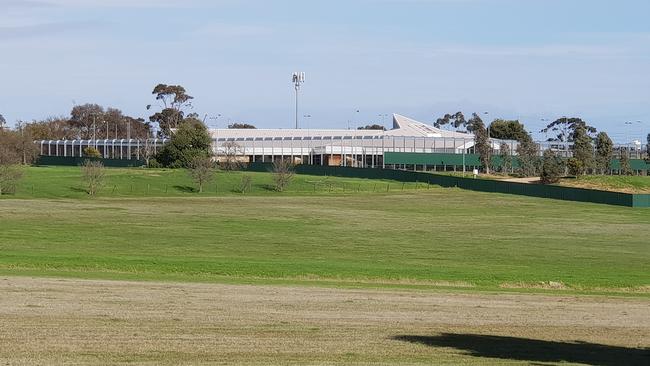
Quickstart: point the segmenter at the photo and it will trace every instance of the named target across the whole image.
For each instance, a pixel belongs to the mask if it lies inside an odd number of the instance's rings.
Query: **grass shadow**
[[[501,336],[470,334],[461,334],[443,333],[435,336],[400,335],[391,338],[395,340],[435,347],[447,347],[465,351],[470,355],[476,357],[494,358],[506,360],[515,360],[531,362],[562,362],[579,363],[597,366],[632,365],[650,365],[650,349],[630,348],[582,342],[560,342]]]
[[[264,185],[259,185],[260,188],[267,191],[271,191],[276,192],[277,190],[275,186],[270,184],[262,184]]]
[[[195,188],[190,186],[180,185],[175,185],[171,187],[179,192],[188,193],[197,193],[198,191],[199,190]]]
[[[81,193],[88,194],[88,190],[84,188],[74,187],[70,187],[70,190],[77,193]]]

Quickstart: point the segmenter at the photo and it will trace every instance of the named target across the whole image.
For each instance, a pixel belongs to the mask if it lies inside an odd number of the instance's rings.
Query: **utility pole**
[[[299,91],[301,87],[301,84],[305,82],[305,73],[303,72],[294,72],[292,78],[293,84],[294,82],[295,94],[295,128],[298,129],[299,127],[299,106],[298,101]]]

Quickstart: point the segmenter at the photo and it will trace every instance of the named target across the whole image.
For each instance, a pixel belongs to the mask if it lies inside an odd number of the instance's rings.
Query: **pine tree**
[[[587,133],[587,129],[583,125],[578,125],[573,134],[573,139],[574,143],[573,148],[573,157],[580,162],[581,169],[578,173],[582,175],[594,168],[593,167],[594,163],[592,139]]]
[[[538,154],[538,146],[533,141],[529,134],[520,140],[516,150],[517,152],[519,163],[519,173],[523,176],[529,177],[538,175],[539,169],[539,165],[540,160]]]
[[[543,159],[542,169],[541,176],[541,182],[544,184],[551,184],[559,182],[560,179],[564,170],[564,165],[562,159],[555,154],[551,149],[544,150]]]
[[[596,138],[596,167],[599,171],[600,174],[603,174],[609,169],[611,160],[613,155],[613,142],[605,132],[600,132]]]

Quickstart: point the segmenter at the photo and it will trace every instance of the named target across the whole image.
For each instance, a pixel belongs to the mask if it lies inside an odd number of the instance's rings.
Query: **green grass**
[[[650,193],[650,176],[609,176],[603,175],[601,176],[585,176],[574,179],[564,179],[560,184],[594,189],[641,193]]]
[[[272,176],[268,173],[250,172],[217,172],[215,179],[204,187],[204,192],[199,195],[196,191],[196,186],[185,170],[179,169],[113,168],[106,168],[106,183],[97,196],[102,197],[182,197],[240,195],[241,177],[245,174],[252,177],[252,189],[245,194],[259,195],[278,194],[274,192]],[[81,178],[81,171],[79,167],[33,167],[25,169],[25,177],[21,182],[15,195],[2,197],[25,198],[89,198]],[[365,192],[365,193],[408,190],[413,189],[427,189],[427,184],[403,183],[395,181],[301,175],[296,175],[294,181],[284,194],[291,195]]]
[[[328,178],[332,181],[361,185],[363,193],[321,190],[310,194],[311,181],[326,178],[299,176],[289,192],[280,194],[258,186],[252,195],[241,195],[225,189],[220,197],[157,189],[156,196],[121,191],[132,181],[152,184],[190,184],[182,171],[111,170],[111,180],[126,197],[87,199],[85,193],[70,188],[78,179],[76,170],[68,168],[32,168],[17,197],[33,197],[24,185],[34,184],[34,196],[46,199],[3,199],[0,203],[0,273],[116,279],[141,279],[219,282],[306,283],[328,286],[385,286],[431,288],[446,284],[500,291],[502,286],[523,287],[523,291],[544,291],[539,284],[550,281],[564,283],[571,291],[604,292],[631,289],[646,294],[650,281],[650,241],[650,210],[437,188],[390,192],[369,192],[376,182],[371,180]],[[217,181],[226,186],[239,181],[240,173],[221,173]],[[256,184],[271,184],[267,172],[254,174]]]

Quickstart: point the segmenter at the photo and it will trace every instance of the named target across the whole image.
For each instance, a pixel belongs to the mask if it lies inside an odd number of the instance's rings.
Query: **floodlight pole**
[[[292,78],[293,84],[294,82],[295,94],[295,128],[298,129],[299,127],[299,91],[302,83],[304,83],[305,79],[305,73],[303,72],[294,72]]]

